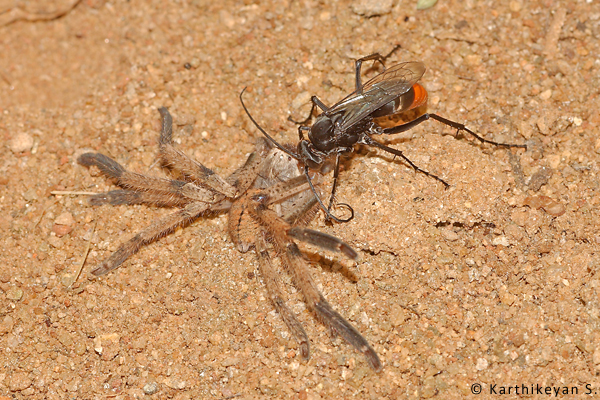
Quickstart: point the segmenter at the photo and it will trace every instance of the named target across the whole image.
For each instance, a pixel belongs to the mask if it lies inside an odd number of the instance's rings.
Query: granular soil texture
[[[188,1],[3,1],[0,17],[0,133],[2,140],[0,167],[0,399],[403,399],[432,398],[449,399],[544,398],[592,398],[600,396],[600,195],[599,190],[600,124],[600,4],[586,1],[440,1],[434,7],[419,12],[414,1]],[[317,321],[282,270],[285,290],[311,341],[312,357],[306,362],[266,294],[253,251],[241,255],[226,234],[226,215],[203,218],[145,247],[112,273],[97,279],[88,272],[127,239],[170,210],[143,206],[90,207],[84,194],[59,195],[55,192],[103,192],[115,186],[75,161],[85,151],[103,152],[134,171],[160,175],[156,161],[160,106],[168,107],[175,119],[174,137],[180,148],[224,176],[241,164],[260,135],[244,113],[237,96],[247,86],[245,101],[256,119],[280,142],[297,143],[297,126],[286,119],[306,117],[313,93],[330,106],[354,89],[354,60],[374,52],[386,53],[399,43],[402,47],[387,62],[424,61],[428,69],[421,82],[429,90],[429,111],[461,123],[490,140],[528,144],[528,150],[494,148],[431,120],[402,135],[375,138],[400,150],[417,165],[451,184],[448,189],[388,154],[363,147],[344,160],[337,199],[354,207],[356,217],[349,223],[328,225],[321,214],[309,226],[342,238],[360,252],[361,260],[346,273],[315,263],[310,269],[324,295],[371,343],[384,364],[382,372],[373,373],[361,355]],[[69,287],[86,255],[81,276]],[[365,69],[365,79],[378,72]]]

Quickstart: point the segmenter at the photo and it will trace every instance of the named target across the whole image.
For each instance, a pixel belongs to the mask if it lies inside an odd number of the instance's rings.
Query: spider
[[[113,270],[142,247],[173,231],[180,226],[186,226],[207,213],[228,212],[228,233],[239,251],[246,252],[253,248],[259,262],[259,270],[271,300],[298,344],[301,356],[307,361],[310,357],[309,339],[303,327],[291,309],[287,306],[279,283],[278,274],[271,261],[271,252],[275,253],[291,276],[294,283],[302,293],[307,304],[321,322],[329,328],[333,334],[338,334],[365,356],[370,367],[379,372],[382,368],[381,361],[373,348],[353,326],[335,311],[319,291],[308,269],[308,262],[296,242],[300,241],[351,260],[358,259],[358,253],[350,246],[338,238],[306,227],[318,212],[318,204],[300,162],[265,139],[259,138],[255,150],[241,167],[224,179],[174,146],[172,139],[172,117],[165,107],[158,109],[162,118],[162,126],[159,138],[159,159],[164,167],[171,170],[176,179],[154,177],[129,171],[112,159],[100,153],[84,153],[78,159],[78,163],[87,167],[94,166],[123,189],[92,195],[90,205],[146,204],[163,207],[178,207],[176,211],[161,218],[139,232],[91,271],[97,277]],[[317,188],[322,184],[322,176],[316,174],[310,177]]]

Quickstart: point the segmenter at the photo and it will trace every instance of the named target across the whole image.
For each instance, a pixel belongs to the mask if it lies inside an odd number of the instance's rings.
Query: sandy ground
[[[48,21],[36,19],[69,7],[71,1],[1,1],[0,55],[0,247],[0,399],[173,399],[515,398],[527,388],[530,398],[549,398],[547,390],[560,390],[559,398],[578,399],[600,397],[600,203],[599,168],[600,6],[598,1],[442,1],[427,11],[418,11],[413,1],[352,2],[282,1],[127,1],[83,0],[62,17]],[[175,137],[181,148],[221,174],[228,174],[246,158],[259,134],[242,111],[237,95],[248,85],[247,104],[260,122],[280,141],[297,141],[296,127],[286,117],[305,117],[313,93],[331,105],[353,89],[353,60],[373,52],[388,52],[396,43],[403,46],[389,61],[421,60],[429,67],[422,81],[430,92],[429,110],[462,123],[492,140],[529,144],[528,151],[485,147],[434,122],[425,123],[399,138],[379,138],[405,152],[416,164],[450,182],[450,190],[385,154],[363,149],[349,159],[341,176],[339,199],[357,210],[353,222],[328,226],[320,215],[311,226],[338,236],[360,251],[356,283],[341,273],[316,265],[311,270],[328,300],[364,334],[385,363],[381,374],[370,370],[363,357],[317,322],[287,278],[285,285],[293,307],[311,339],[312,358],[305,362],[266,295],[253,253],[239,254],[226,235],[224,216],[202,219],[146,247],[111,274],[97,279],[88,272],[134,233],[168,211],[141,206],[90,207],[84,195],[55,196],[52,191],[102,192],[114,186],[74,161],[85,150],[101,151],[136,171],[160,174],[155,161],[159,123],[158,106],[168,106],[176,119]],[[89,247],[89,254],[77,283],[67,289]]]

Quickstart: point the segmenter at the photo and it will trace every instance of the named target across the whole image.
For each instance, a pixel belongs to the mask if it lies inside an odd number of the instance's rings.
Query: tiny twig
[[[7,73],[5,69],[1,68],[0,69],[0,78],[4,81],[10,86],[12,87],[13,86],[12,82]]]
[[[36,229],[37,227],[41,222],[44,216],[49,209],[55,205],[58,201],[59,200],[54,200],[51,204],[43,209],[41,214],[38,219],[34,225],[32,229],[32,231]]]
[[[222,398],[222,400],[227,400],[242,396],[242,394],[240,393],[236,393],[238,394],[235,394],[228,396]]]
[[[404,309],[413,313],[419,317],[421,317],[421,314],[413,308],[412,307],[401,304],[398,304],[400,307]]]
[[[98,193],[93,192],[77,191],[51,191],[53,192],[49,192],[53,195],[85,195],[90,196],[98,194]]]
[[[95,220],[92,229],[91,235],[81,260],[77,271],[69,285],[68,284],[67,289],[70,289],[72,286],[78,279],[81,274],[84,265],[90,250],[92,239],[95,232],[95,229],[97,224],[97,220]]]

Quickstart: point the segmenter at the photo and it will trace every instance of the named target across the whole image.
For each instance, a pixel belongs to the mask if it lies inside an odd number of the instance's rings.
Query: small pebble
[[[224,360],[223,361],[221,364],[223,367],[227,367],[235,365],[239,362],[239,358],[233,357],[229,357]]]
[[[64,225],[54,224],[51,231],[55,233],[57,237],[62,237],[66,235],[72,231],[72,227],[70,226]]]
[[[6,293],[6,298],[10,300],[17,301],[18,301],[22,298],[23,294],[23,290],[20,288],[15,286],[11,286]]]
[[[564,214],[566,210],[564,205],[560,203],[555,201],[547,196],[530,196],[524,199],[524,205],[531,207],[531,208],[542,209],[547,213],[551,215],[556,217],[560,216]]]
[[[451,241],[455,241],[459,239],[459,235],[450,229],[443,228],[441,229],[440,230],[442,235],[446,240]]]
[[[437,0],[418,0],[417,3],[417,9],[420,10],[424,10],[433,7],[437,2]]]
[[[553,174],[553,169],[548,167],[542,166],[537,172],[533,174],[528,184],[531,189],[535,191],[539,191],[542,186],[547,184]]]
[[[600,365],[600,347],[597,347],[594,352],[592,360],[595,365]]]
[[[219,334],[217,333],[210,335],[208,339],[211,344],[215,345],[219,345],[222,341],[222,336]]]
[[[21,391],[27,389],[32,383],[31,379],[29,379],[28,374],[21,372],[12,374],[8,380],[8,385],[11,391]]]
[[[75,345],[74,349],[76,354],[80,356],[84,354],[86,354],[85,353],[87,349],[85,342],[81,340],[78,340]]]
[[[492,243],[494,246],[498,246],[500,245],[506,247],[507,247],[511,244],[506,236],[498,236],[493,239]]]
[[[522,6],[520,2],[514,0],[509,3],[510,10],[514,12],[518,12],[520,11]]]
[[[421,396],[426,399],[431,398],[436,395],[438,391],[436,388],[436,380],[434,376],[429,376],[423,380],[423,384],[421,390]]]
[[[566,211],[565,206],[562,204],[557,202],[553,202],[547,206],[543,207],[544,211],[545,211],[549,214],[556,217],[563,215]]]
[[[544,91],[539,95],[542,100],[547,100],[552,96],[552,92],[551,89],[548,89]]]
[[[4,318],[0,323],[0,335],[2,335],[6,333],[11,332],[14,326],[14,319],[10,316],[8,315],[4,317]]]
[[[48,243],[51,244],[49,245],[55,248],[61,248],[63,245],[63,243],[59,237],[51,235],[48,239]]]
[[[477,361],[476,365],[476,369],[479,371],[481,371],[487,369],[489,365],[489,362],[484,358],[479,358]]]
[[[37,193],[35,189],[32,188],[28,190],[22,195],[25,200],[29,202],[37,199],[38,198]]]
[[[54,222],[55,224],[66,225],[70,225],[68,226],[74,225],[75,221],[71,213],[67,212],[64,212],[57,217]]]
[[[305,106],[311,102],[311,95],[308,91],[304,91],[304,92],[299,93],[294,99],[291,104],[292,109],[296,110],[301,108],[301,107]]]
[[[97,353],[101,355],[103,351],[102,340],[100,337],[96,337],[93,341],[94,349]]]
[[[393,304],[389,312],[389,318],[391,325],[395,327],[400,326],[407,320],[408,316],[408,311],[403,308],[399,305],[395,304]]]
[[[62,274],[60,277],[61,284],[66,287],[70,286],[73,282],[73,274],[67,272],[67,273]]]
[[[34,144],[34,140],[32,136],[25,132],[21,132],[11,139],[9,143],[10,150],[14,153],[19,153],[31,150]]]
[[[189,113],[182,113],[178,115],[176,119],[175,122],[178,126],[192,125],[196,123],[196,118],[193,114]]]
[[[357,0],[352,3],[351,6],[352,11],[359,15],[361,15],[369,18],[372,17],[390,13],[394,2],[391,0]]]
[[[186,382],[180,379],[173,377],[168,377],[162,382],[168,387],[174,389],[183,390],[186,386]]]
[[[499,298],[502,303],[506,305],[510,306],[517,300],[517,296],[514,295],[509,292],[505,289],[500,289],[498,295],[499,293]]]
[[[200,65],[200,60],[197,58],[192,58],[192,59],[189,63],[192,68],[198,68]]]
[[[65,212],[58,216],[55,220],[53,225],[52,230],[56,235],[58,237],[62,237],[66,235],[72,231],[75,221],[71,213]]]
[[[73,345],[73,340],[71,336],[67,331],[63,330],[59,330],[57,333],[57,338],[62,345],[70,349]]]
[[[146,395],[152,395],[158,392],[158,384],[155,382],[151,382],[149,383],[148,383],[143,386],[143,390]]]

